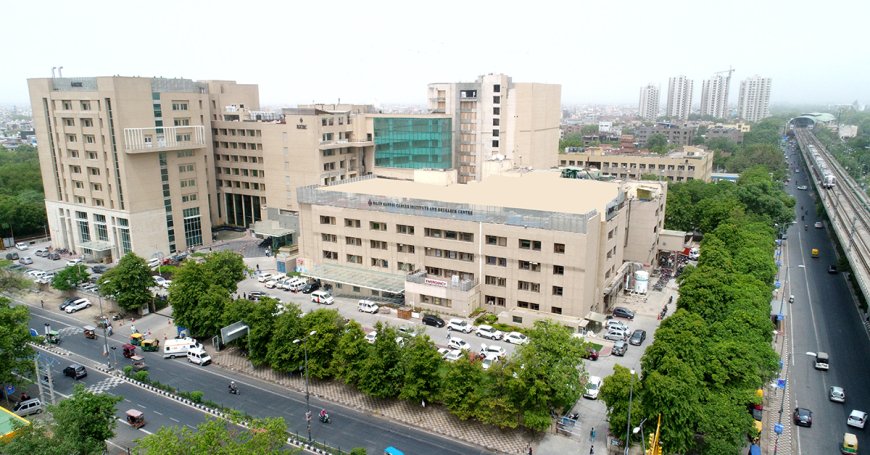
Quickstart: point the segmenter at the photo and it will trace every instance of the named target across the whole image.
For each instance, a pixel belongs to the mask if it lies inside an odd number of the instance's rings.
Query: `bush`
[[[205,394],[201,391],[193,391],[188,395],[190,395],[190,399],[195,403],[201,403],[204,395]]]
[[[367,452],[365,448],[357,447],[358,448],[354,448],[350,451],[350,455],[367,455]]]
[[[149,382],[149,376],[148,371],[139,371],[134,374],[133,373],[133,378],[138,381],[143,382]]]

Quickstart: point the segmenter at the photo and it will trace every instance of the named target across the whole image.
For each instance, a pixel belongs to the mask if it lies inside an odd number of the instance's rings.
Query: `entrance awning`
[[[262,220],[254,223],[251,230],[256,234],[265,237],[281,237],[295,233],[295,230],[288,228],[281,227],[277,221],[269,220]]]
[[[398,275],[382,272],[331,264],[322,264],[314,266],[310,269],[301,273],[302,276],[363,288],[384,292],[397,294],[404,291],[405,279],[405,275]]]
[[[113,246],[110,242],[102,241],[91,241],[87,242],[82,242],[79,244],[80,248],[89,249],[95,252],[102,251],[110,251]]]
[[[603,324],[606,320],[606,315],[601,313],[590,311],[585,317],[584,319],[599,323],[599,324]]]

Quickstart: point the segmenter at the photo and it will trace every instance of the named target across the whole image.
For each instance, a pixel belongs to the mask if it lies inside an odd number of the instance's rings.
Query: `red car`
[[[587,348],[585,354],[582,358],[588,359],[593,361],[597,361],[599,357],[599,352],[596,350],[592,348]]]

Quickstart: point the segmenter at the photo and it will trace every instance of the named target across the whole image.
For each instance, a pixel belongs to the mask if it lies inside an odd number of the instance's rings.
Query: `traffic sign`
[[[777,382],[777,387],[783,389],[786,387],[786,379],[778,379]]]
[[[6,388],[6,394],[9,395],[13,394],[15,392],[15,388],[14,385],[7,385]]]
[[[783,430],[783,425],[780,423],[778,423],[774,425],[774,432],[779,435],[782,434]]]
[[[37,330],[33,328],[30,328],[30,335],[36,337],[34,336],[38,336],[39,334]]]
[[[784,318],[783,314],[779,313],[781,314],[777,314],[777,321],[782,321]]]

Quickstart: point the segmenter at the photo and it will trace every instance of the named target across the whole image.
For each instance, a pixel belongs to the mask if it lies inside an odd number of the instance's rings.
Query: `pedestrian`
[[[591,430],[590,435],[591,440],[594,441],[596,436],[596,432],[594,426]]]
[[[113,334],[113,329],[111,325],[109,325],[108,327],[107,325],[107,330],[108,336],[112,336]]]
[[[590,450],[589,454],[592,455],[594,454],[594,445],[592,445],[591,447],[590,445]]]
[[[243,293],[243,297],[246,301],[247,299],[247,295],[244,291]]]
[[[148,330],[146,336],[148,337],[146,338],[151,338],[151,332],[152,331]]]
[[[259,264],[256,264],[256,269],[258,273],[260,270]]]
[[[448,330],[447,339],[448,343],[451,339],[451,334]]]
[[[44,309],[44,300],[40,300],[41,308]]]
[[[131,334],[137,333],[136,326],[131,324],[130,329],[131,327]]]

